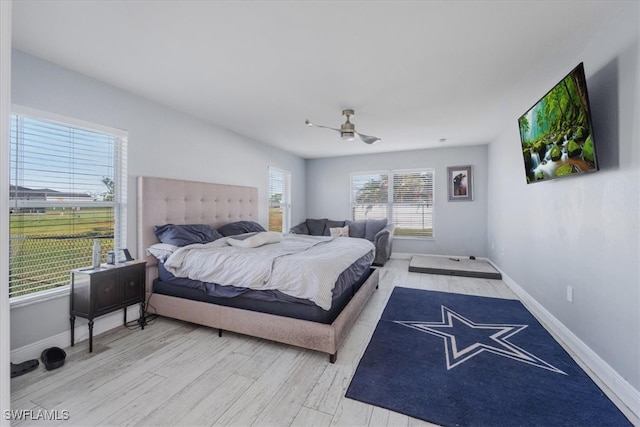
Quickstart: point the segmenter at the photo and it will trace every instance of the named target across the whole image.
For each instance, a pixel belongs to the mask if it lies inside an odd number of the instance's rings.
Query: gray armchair
[[[293,234],[301,234],[323,236],[330,236],[330,228],[349,226],[349,237],[364,238],[372,242],[376,249],[373,265],[382,266],[391,257],[394,229],[394,225],[387,223],[386,219],[381,220],[337,221],[325,219],[309,219],[291,228],[289,232]]]

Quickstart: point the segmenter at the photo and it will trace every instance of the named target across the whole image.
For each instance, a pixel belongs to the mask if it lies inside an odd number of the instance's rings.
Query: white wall
[[[504,117],[504,131],[489,147],[489,172],[488,245],[490,258],[510,277],[638,391],[640,387],[640,204],[640,130],[640,78],[638,34],[640,3],[630,2],[625,12],[615,21],[594,29],[594,37],[574,52],[560,58],[549,58],[522,80],[530,82],[518,93],[509,94],[516,101]],[[590,175],[525,185],[517,122],[518,118],[580,61],[584,61],[593,119],[594,138],[601,170]],[[574,302],[568,302],[566,296],[567,285],[574,288]]]
[[[350,173],[357,172],[402,169],[435,168],[434,239],[423,239],[395,238],[393,244],[393,253],[423,253],[467,256],[471,255],[483,257],[487,255],[486,249],[487,189],[487,145],[434,149],[307,160],[307,218],[328,218],[338,220],[349,219],[351,214],[350,203]],[[461,165],[473,165],[474,179],[474,200],[469,202],[447,202],[447,166],[459,166]]]
[[[4,209],[0,212],[0,344],[0,414],[10,408],[10,328],[8,280],[9,226],[8,210]],[[9,154],[9,121],[11,73],[11,10],[12,4],[10,0],[0,2],[0,164],[8,164]],[[3,172],[0,176],[0,206],[8,206],[9,198],[8,190],[9,186],[9,175]],[[11,423],[2,416],[0,420],[0,426],[7,426]]]
[[[127,245],[134,255],[137,247],[136,234],[136,177],[141,175],[183,179],[258,187],[261,209],[259,213],[260,223],[266,228],[268,222],[267,201],[268,165],[291,171],[293,200],[292,221],[304,219],[306,209],[304,192],[305,182],[305,161],[294,155],[249,139],[108,85],[21,52],[13,50],[12,103],[129,131],[128,132],[128,222]],[[11,349],[17,348],[68,330],[68,297],[12,309]]]

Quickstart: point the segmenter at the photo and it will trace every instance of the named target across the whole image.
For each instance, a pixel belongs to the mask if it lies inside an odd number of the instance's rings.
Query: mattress
[[[260,312],[327,324],[331,324],[361,286],[371,274],[371,265],[374,256],[374,252],[368,252],[340,274],[332,293],[332,302],[329,310],[325,310],[308,300],[299,299],[274,290],[260,291],[239,287],[225,286],[182,278],[175,277],[165,269],[162,263],[158,264],[159,277],[153,281],[153,292],[160,294]]]
[[[459,276],[468,277],[472,277],[501,280],[501,273],[497,270],[488,262],[484,260],[446,257],[438,256],[417,255],[412,257],[409,266],[409,272]]]

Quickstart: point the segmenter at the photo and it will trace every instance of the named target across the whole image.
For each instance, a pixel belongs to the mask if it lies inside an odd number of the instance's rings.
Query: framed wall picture
[[[465,166],[457,166],[447,167],[448,187],[448,201],[473,201],[473,170],[471,165],[467,165]]]

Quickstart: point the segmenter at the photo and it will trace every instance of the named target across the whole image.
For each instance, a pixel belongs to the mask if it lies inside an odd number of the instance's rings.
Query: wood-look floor
[[[11,380],[12,410],[57,411],[60,419],[66,410],[70,420],[46,421],[13,421],[12,425],[88,425],[253,426],[428,426],[432,424],[343,397],[393,287],[398,286],[513,299],[517,298],[503,281],[412,273],[408,273],[408,260],[391,259],[381,270],[380,284],[340,350],[335,364],[329,364],[326,354],[227,332],[220,338],[217,330],[161,317],[143,330],[129,330],[122,327],[94,337],[94,352],[89,355],[87,341],[68,348],[66,364],[58,370],[46,371],[42,365],[35,371]]]

